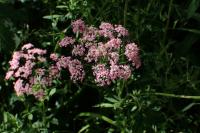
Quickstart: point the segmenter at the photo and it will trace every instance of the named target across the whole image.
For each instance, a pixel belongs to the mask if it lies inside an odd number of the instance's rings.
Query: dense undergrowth
[[[91,0],[60,0],[56,1],[52,0],[0,0],[0,61],[1,65],[0,70],[0,131],[5,133],[48,132],[56,133],[65,132],[106,132],[139,133],[148,132],[163,133],[174,132],[195,133],[199,131],[200,119],[199,111],[200,107],[200,79],[200,60],[199,62],[200,50],[199,42],[200,34],[200,0],[142,0],[99,0],[95,1]],[[105,22],[121,25],[128,29],[130,42],[135,42],[140,49],[141,66],[139,69],[135,69],[130,83],[127,83],[126,88],[120,96],[114,91],[112,87],[102,87],[86,82],[82,84],[77,84],[69,81],[65,83],[61,81],[56,82],[57,86],[49,91],[45,100],[37,100],[31,95],[27,95],[18,97],[15,93],[12,82],[4,79],[9,66],[9,61],[12,57],[13,52],[21,49],[24,44],[31,42],[37,47],[50,51],[54,51],[55,47],[64,36],[73,34],[70,25],[75,20],[81,18],[87,24],[96,27]],[[57,49],[61,53],[66,54],[65,51]]]

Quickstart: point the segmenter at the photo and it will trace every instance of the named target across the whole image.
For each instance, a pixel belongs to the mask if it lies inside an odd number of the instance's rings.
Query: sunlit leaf
[[[89,124],[88,124],[84,126],[77,132],[80,133],[81,133],[88,129],[90,126]]]
[[[54,89],[51,89],[50,93],[49,91],[49,96],[51,96],[55,94],[56,92],[56,88],[52,88]]]

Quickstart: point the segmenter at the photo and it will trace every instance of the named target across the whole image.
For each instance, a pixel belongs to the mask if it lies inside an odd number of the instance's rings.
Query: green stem
[[[162,96],[169,97],[176,98],[189,99],[200,100],[200,96],[194,96],[182,95],[178,95],[166,93],[151,93],[158,96]]]
[[[42,102],[42,115],[43,113],[42,119],[43,117],[42,122],[43,122],[43,126],[46,127],[46,117],[45,108],[44,99]]]
[[[126,26],[127,16],[128,4],[128,0],[125,0],[124,11],[124,21],[123,19],[124,28]]]
[[[164,47],[166,43],[167,35],[169,27],[170,20],[171,12],[172,8],[173,0],[170,0],[168,11],[167,20],[165,28],[164,37],[163,35],[162,49],[163,49],[161,53],[165,52],[166,48]]]
[[[54,52],[56,52],[59,46],[57,45],[59,44],[56,44],[54,50]]]
[[[117,83],[118,81],[117,86],[117,94],[119,98],[121,98],[124,90],[125,84],[125,80],[118,80]]]

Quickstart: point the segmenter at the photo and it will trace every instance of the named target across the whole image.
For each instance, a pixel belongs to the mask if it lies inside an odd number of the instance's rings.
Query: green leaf
[[[120,102],[118,101],[120,100],[109,97],[104,98],[110,102],[115,103]]]
[[[114,121],[111,119],[103,115],[94,113],[86,112],[82,113],[81,112],[78,116],[82,117],[83,116],[84,116],[96,118],[102,119],[104,121],[112,125],[117,126],[116,121]]]
[[[56,6],[56,8],[63,9],[65,9],[69,7],[64,5],[58,5],[60,6]]]
[[[28,117],[29,120],[32,120],[33,119],[33,115],[31,114],[29,114]]]
[[[13,1],[11,0],[0,0],[0,3],[5,3],[3,4],[7,3],[11,3]]]
[[[190,103],[190,104],[186,106],[186,107],[181,110],[183,112],[185,112],[191,108],[195,105],[200,105],[200,103]]]
[[[200,30],[196,29],[183,28],[178,28],[178,30],[180,30],[189,32],[197,34],[200,34]]]
[[[81,133],[89,128],[91,126],[88,124],[84,126],[77,132],[80,133]]]
[[[8,113],[6,112],[3,113],[4,119],[5,124],[7,121],[8,123]]]
[[[109,108],[114,108],[116,106],[114,104],[106,103],[102,103],[97,105],[94,107],[98,107]]]
[[[54,118],[51,120],[51,123],[55,125],[59,125],[58,119]]]
[[[131,110],[131,112],[134,112],[137,108],[137,106],[133,106]]]
[[[64,16],[62,15],[46,15],[48,16],[43,16],[44,19],[49,19],[50,20],[58,18],[62,18]]]
[[[56,88],[52,88],[54,89],[51,89],[50,93],[49,91],[49,96],[51,96],[55,94],[56,92]]]
[[[192,17],[198,8],[199,6],[199,0],[192,0],[188,7],[187,12],[187,17],[188,19]]]

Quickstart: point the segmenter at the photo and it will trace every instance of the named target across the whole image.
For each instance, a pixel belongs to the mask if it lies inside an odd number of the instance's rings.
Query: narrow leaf
[[[84,126],[77,132],[80,133],[81,133],[89,128],[91,126],[88,124]]]
[[[190,103],[190,104],[186,106],[186,107],[181,110],[183,112],[185,112],[191,108],[195,105],[200,105],[200,103]]]
[[[86,112],[85,113],[81,113],[77,116],[83,117],[81,116],[84,116],[96,118],[102,119],[104,121],[112,125],[117,126],[116,123],[116,122],[109,118],[103,115],[94,113]]]
[[[96,107],[100,107],[107,108],[111,108],[116,107],[112,104],[108,103],[102,103],[94,106]]]

